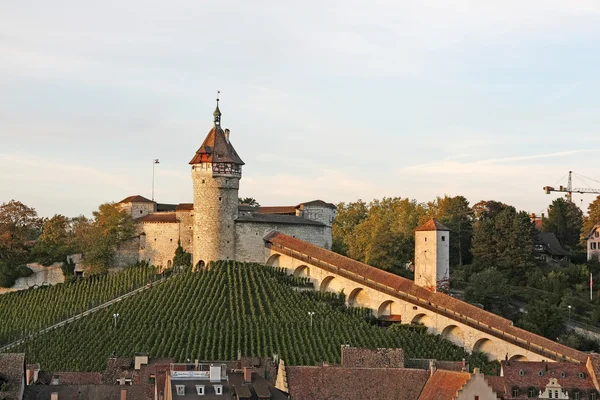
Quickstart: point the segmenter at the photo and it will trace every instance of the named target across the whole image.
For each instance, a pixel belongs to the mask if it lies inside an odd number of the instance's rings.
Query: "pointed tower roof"
[[[221,113],[218,104],[219,99],[217,97],[217,106],[213,114],[214,118],[214,125],[213,127],[192,159],[188,164],[215,163],[227,163],[239,165],[243,165],[245,164],[235,150],[229,139],[229,135],[225,133],[221,127],[220,122]]]
[[[449,231],[451,230],[441,223],[436,219],[432,218],[424,224],[416,228],[415,231]]]

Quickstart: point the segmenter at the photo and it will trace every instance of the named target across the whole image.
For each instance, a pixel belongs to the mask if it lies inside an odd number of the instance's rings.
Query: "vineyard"
[[[478,366],[489,372],[496,365],[488,362],[483,354],[470,354],[442,338],[407,328],[382,329],[370,324],[361,309],[346,309],[342,295],[297,290],[306,284],[304,280],[286,275],[283,271],[260,265],[227,261],[217,263],[208,270],[181,273],[161,284],[82,319],[29,340],[11,351],[27,352],[29,362],[39,362],[45,370],[67,370],[98,371],[105,368],[107,358],[112,354],[130,356],[137,352],[147,352],[153,357],[171,357],[181,362],[187,359],[214,360],[234,360],[239,349],[244,355],[259,356],[278,354],[290,365],[308,365],[323,361],[340,363],[340,344],[368,347],[400,347],[405,349],[407,357],[453,360],[468,359],[472,367]],[[36,320],[43,311],[27,306],[26,319]],[[315,313],[311,324],[308,310]]]
[[[9,293],[0,296],[0,347],[33,332],[52,325],[142,286],[155,279],[155,271],[153,267],[141,265],[127,268],[113,274],[92,277],[53,286],[47,286]]]

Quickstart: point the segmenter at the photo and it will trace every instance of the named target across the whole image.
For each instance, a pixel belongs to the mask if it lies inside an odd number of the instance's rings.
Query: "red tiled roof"
[[[120,203],[153,203],[153,201],[144,197],[140,195],[135,195],[127,197],[119,202]]]
[[[585,391],[596,388],[585,364],[540,362],[524,361],[502,361],[501,365],[507,388],[510,390],[514,386],[525,389],[529,387],[534,387],[539,390],[545,387],[549,382],[550,378],[556,378],[558,383],[565,389],[569,390],[574,389]],[[583,373],[583,379],[579,376]],[[520,371],[523,371],[521,376]]]
[[[255,212],[262,214],[283,214],[296,215],[296,206],[262,206],[257,208]]]
[[[419,398],[421,400],[453,400],[457,397],[458,392],[467,382],[470,378],[470,374],[466,372],[458,372],[452,371],[436,370],[432,376],[427,381]]]
[[[226,140],[224,132],[220,126],[214,126],[211,130],[198,150],[192,159],[188,164],[215,163],[230,163],[240,165],[244,165],[244,163],[238,155],[231,143]]]
[[[499,398],[503,398],[504,394],[507,393],[505,381],[505,378],[501,376],[485,376],[485,380],[486,380],[488,384],[497,395]]]
[[[444,225],[440,223],[437,219],[433,218],[432,218],[424,224],[416,228],[415,231],[448,231],[451,230]]]
[[[586,354],[514,326],[511,321],[467,303],[442,293],[430,291],[417,285],[413,281],[368,265],[314,245],[278,232],[273,232],[265,238],[267,245],[273,245],[276,251],[280,248],[295,251],[295,258],[302,255],[307,256],[307,262],[333,270],[363,284],[388,293],[399,298],[466,324],[485,331],[504,340],[517,342],[522,346],[529,346],[530,350],[551,358],[569,357],[571,361],[586,362],[587,358]],[[542,354],[542,348],[547,350]],[[551,353],[559,353],[557,356]]]
[[[292,398],[306,400],[326,400],[335,399],[354,400],[375,399],[398,400],[413,400],[417,399],[429,375],[429,371],[398,368],[350,368],[334,367],[292,366],[286,368],[289,392]]]
[[[178,222],[175,212],[162,212],[156,213],[149,214],[143,217],[136,219],[136,221],[144,223],[174,223]]]
[[[54,376],[58,376],[60,385],[98,385],[102,384],[102,374],[95,372],[53,372],[52,375]]]
[[[176,206],[176,211],[189,211],[193,210],[194,203],[181,203]]]
[[[318,206],[336,209],[337,207],[336,205],[332,203],[328,203],[322,200],[315,200],[307,202],[301,203],[295,208],[301,208],[304,206]]]

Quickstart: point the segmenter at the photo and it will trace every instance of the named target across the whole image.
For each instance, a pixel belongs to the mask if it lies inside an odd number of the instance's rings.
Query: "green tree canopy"
[[[348,254],[348,246],[346,243],[351,241],[351,237],[357,225],[367,218],[368,214],[368,206],[363,200],[357,200],[359,201],[348,203],[341,202],[337,206],[337,212],[336,217],[333,223],[332,230],[333,241],[332,246],[332,250],[341,254],[346,255]]]
[[[42,229],[42,233],[36,242],[33,251],[35,259],[44,265],[49,265],[55,262],[65,262],[67,257],[73,250],[73,232],[71,228],[71,220],[65,216],[57,214],[44,222]]]
[[[39,218],[35,210],[18,201],[12,200],[7,203],[3,203],[0,207],[0,259],[10,263],[21,263],[25,262],[28,256],[28,241],[33,240],[39,235],[39,231],[43,220]]]
[[[470,278],[469,284],[465,292],[465,298],[468,302],[481,304],[488,311],[510,318],[512,314],[512,309],[510,306],[510,289],[508,281],[503,273],[493,268],[477,273],[473,274]]]
[[[259,202],[255,199],[251,197],[247,197],[241,198],[241,196],[238,200],[240,205],[246,205],[255,207],[259,207],[260,206]]]
[[[577,247],[580,242],[580,235],[582,228],[583,218],[583,214],[579,207],[563,198],[556,198],[548,208],[548,217],[543,219],[543,231],[554,233],[561,244],[571,250]]]
[[[543,301],[535,301],[526,306],[526,311],[518,324],[522,328],[527,330],[544,336],[555,341],[565,331],[564,318],[564,312],[558,307]]]
[[[472,210],[474,219],[478,221],[488,219],[492,219],[496,217],[501,211],[508,206],[504,203],[492,200],[482,200],[474,205],[473,204]]]

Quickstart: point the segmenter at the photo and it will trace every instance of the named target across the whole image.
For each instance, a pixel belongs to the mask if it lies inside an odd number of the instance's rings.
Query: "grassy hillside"
[[[283,272],[263,265],[232,262],[219,262],[207,271],[182,273],[151,289],[115,304],[109,308],[28,341],[12,351],[25,351],[28,355],[28,362],[39,362],[45,370],[102,370],[109,355],[132,356],[136,352],[147,352],[153,357],[172,357],[179,361],[187,359],[214,360],[234,359],[239,348],[244,355],[262,356],[277,353],[289,364],[313,364],[321,361],[340,362],[340,344],[370,347],[403,347],[409,357],[434,358],[449,360],[468,359],[472,367],[479,366],[489,371],[494,365],[486,362],[481,354],[470,355],[462,349],[441,338],[406,328],[383,329],[370,324],[365,318],[363,309],[345,309],[341,296],[296,290],[295,286],[303,284],[301,279],[288,276]],[[312,328],[307,311],[315,311]],[[119,314],[116,329],[113,316]]]

